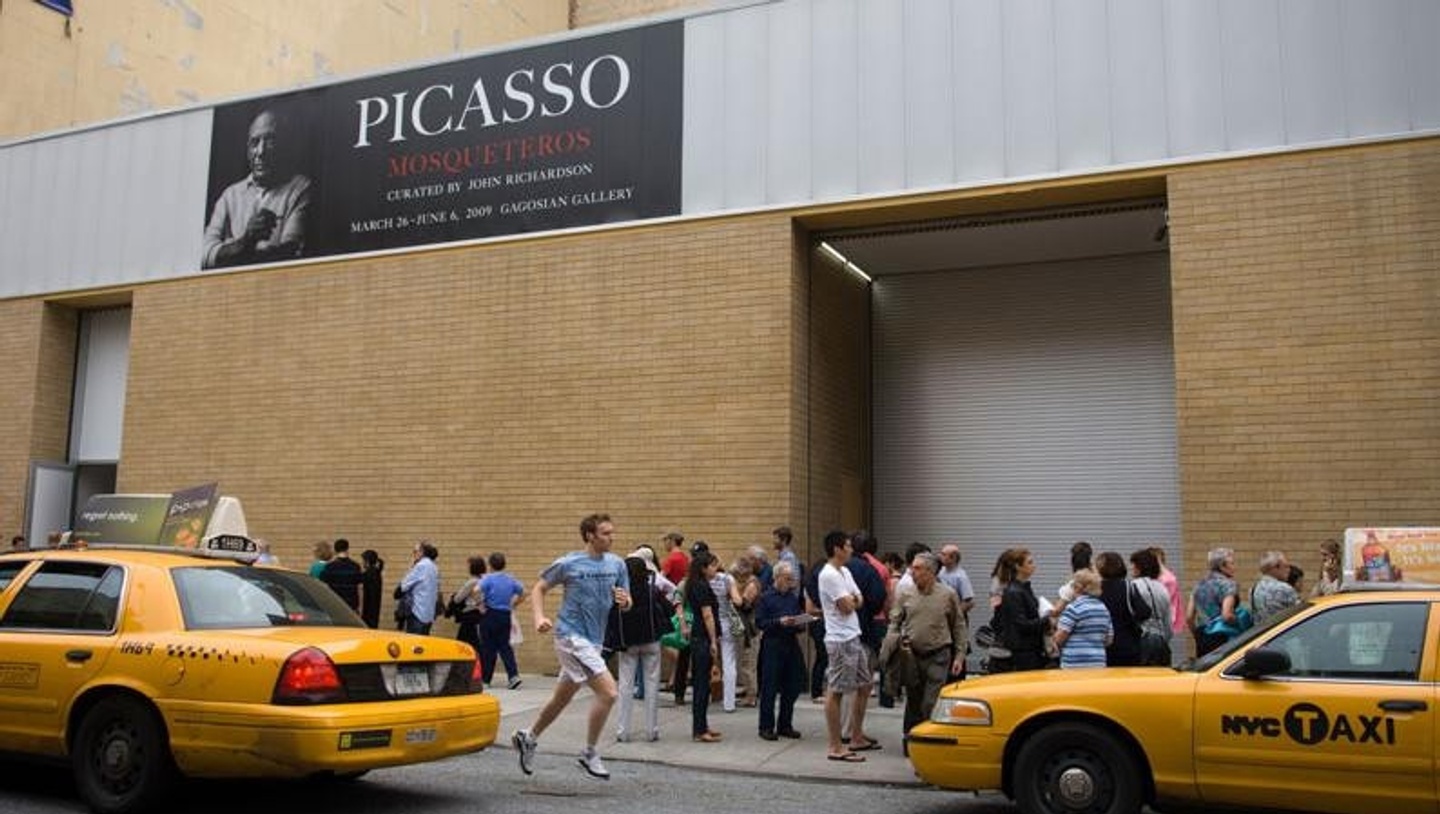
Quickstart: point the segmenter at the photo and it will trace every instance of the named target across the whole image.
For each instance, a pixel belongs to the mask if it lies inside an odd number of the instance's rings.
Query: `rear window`
[[[320,626],[365,627],[360,618],[326,585],[306,575],[272,568],[196,566],[173,569],[172,573],[186,627],[191,630],[212,629],[259,628],[282,626]]]
[[[0,627],[9,628],[58,630],[97,633],[111,632],[115,629],[124,574],[119,567],[99,563],[47,561],[21,586],[0,622]]]

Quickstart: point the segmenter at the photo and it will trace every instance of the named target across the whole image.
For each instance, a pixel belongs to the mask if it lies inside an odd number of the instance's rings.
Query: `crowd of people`
[[[455,618],[458,637],[476,648],[487,685],[503,662],[510,689],[522,684],[513,646],[525,635],[513,611],[529,596],[534,632],[553,635],[560,681],[533,724],[512,736],[524,772],[532,773],[538,740],[583,685],[593,697],[579,766],[595,778],[609,777],[599,753],[600,738],[617,701],[616,741],[660,741],[658,698],[665,693],[691,708],[691,738],[698,743],[718,743],[726,736],[711,724],[712,702],[724,713],[758,706],[758,738],[801,738],[794,721],[796,704],[805,693],[825,710],[828,760],[859,763],[882,745],[865,726],[872,695],[884,707],[903,701],[903,732],[927,718],[943,685],[966,677],[972,637],[968,618],[977,598],[958,544],[910,544],[904,552],[879,552],[879,542],[868,531],[831,531],[822,538],[824,557],[802,565],[789,527],[773,528],[771,546],[750,545],[727,563],[702,539],[687,547],[683,533],[672,531],[622,557],[612,551],[616,530],[609,516],[597,513],[580,522],[582,549],[561,556],[544,569],[529,590],[508,571],[505,553],[468,557],[468,576],[454,593],[441,594],[436,544],[422,539],[412,549],[412,564],[395,588],[397,627],[426,635],[441,614]],[[992,568],[988,594],[990,622],[974,633],[984,672],[1172,664],[1185,648],[1176,637],[1192,634],[1196,655],[1205,655],[1247,628],[1301,602],[1304,573],[1280,550],[1262,553],[1250,591],[1242,593],[1233,549],[1216,547],[1207,555],[1207,572],[1186,595],[1160,547],[1139,548],[1127,556],[1080,541],[1071,546],[1069,573],[1054,597],[1035,593],[1036,558],[1023,546],[1004,550]],[[384,561],[371,549],[352,562],[347,539],[317,542],[311,573],[325,582],[371,626],[377,628]],[[1322,567],[1310,594],[1334,593],[1341,585],[1341,546],[1329,539],[1319,547]],[[545,595],[555,589],[564,592],[554,621],[546,615]],[[642,709],[641,728],[634,727],[636,701]]]

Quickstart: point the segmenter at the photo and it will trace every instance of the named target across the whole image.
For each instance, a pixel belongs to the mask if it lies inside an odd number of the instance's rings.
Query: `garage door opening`
[[[842,264],[869,277],[869,524],[887,550],[902,550],[909,542],[958,542],[979,597],[971,625],[987,622],[986,588],[996,556],[1010,546],[1028,546],[1037,557],[1036,594],[1052,596],[1069,575],[1069,547],[1078,539],[1127,556],[1142,545],[1159,544],[1169,551],[1171,568],[1179,568],[1180,512],[1168,239],[1163,199],[1119,204],[932,222],[819,236],[814,263]]]

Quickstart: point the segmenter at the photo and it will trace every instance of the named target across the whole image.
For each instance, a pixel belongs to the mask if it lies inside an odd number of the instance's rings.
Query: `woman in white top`
[[[720,652],[722,683],[722,709],[729,714],[735,712],[737,704],[737,668],[739,649],[743,644],[743,625],[737,609],[743,602],[736,579],[729,573],[720,570],[710,581],[710,586],[718,601],[720,630]]]

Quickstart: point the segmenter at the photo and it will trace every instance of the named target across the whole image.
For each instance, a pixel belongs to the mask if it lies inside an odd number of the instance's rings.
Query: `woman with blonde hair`
[[[1099,598],[1102,592],[1102,579],[1096,571],[1089,569],[1074,571],[1071,582],[1074,594],[1058,617],[1054,639],[1060,653],[1061,669],[1106,667],[1106,651],[1113,639],[1114,627],[1110,612]]]
[[[313,549],[314,560],[309,567],[308,572],[310,576],[318,579],[328,563],[334,558],[334,551],[331,543],[327,540],[320,540],[314,544]]]

